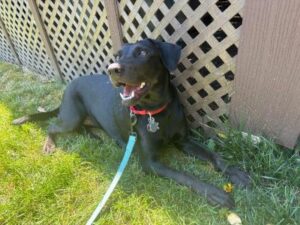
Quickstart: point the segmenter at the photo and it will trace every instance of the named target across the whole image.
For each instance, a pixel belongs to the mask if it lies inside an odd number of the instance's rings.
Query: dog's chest
[[[182,138],[184,137],[186,133],[186,129],[185,120],[183,116],[181,116],[175,112],[168,115],[164,118],[160,119],[159,117],[158,119],[161,131],[165,139],[166,137],[167,141],[169,141],[173,140],[175,137],[178,138]]]
[[[137,116],[137,120],[138,120],[136,128],[143,138],[147,138],[154,139],[163,143],[167,144],[174,141],[174,139],[180,140],[185,137],[186,133],[186,127],[184,117],[176,112],[164,112],[158,115],[154,115],[151,117],[147,115]],[[149,126],[154,126],[154,130],[149,130]],[[154,125],[150,123],[155,123]]]

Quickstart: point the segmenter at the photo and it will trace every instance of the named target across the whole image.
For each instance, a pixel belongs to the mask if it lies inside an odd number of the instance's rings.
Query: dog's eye
[[[140,49],[139,49],[137,53],[139,56],[146,56],[148,53],[146,50]]]

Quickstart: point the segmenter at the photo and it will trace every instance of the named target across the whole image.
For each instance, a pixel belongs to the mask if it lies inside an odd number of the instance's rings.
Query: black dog
[[[160,162],[160,154],[164,146],[169,143],[173,143],[178,148],[191,155],[203,160],[210,160],[216,169],[227,175],[232,182],[238,185],[245,186],[249,185],[249,176],[245,173],[236,168],[228,167],[217,154],[206,150],[200,145],[188,140],[187,135],[188,130],[182,107],[179,102],[176,91],[170,82],[170,71],[175,70],[180,57],[180,46],[168,43],[147,39],[133,44],[125,44],[119,52],[117,62],[112,64],[108,68],[110,76],[100,75],[87,76],[76,79],[70,83],[64,93],[63,100],[59,108],[50,112],[40,113],[27,116],[14,120],[13,124],[21,124],[27,121],[43,120],[58,114],[58,123],[50,125],[48,132],[49,136],[44,147],[44,151],[51,151],[54,147],[54,139],[57,134],[71,131],[81,125],[87,117],[97,126],[102,128],[107,134],[118,142],[121,146],[125,146],[132,126],[132,118],[136,119],[133,129],[137,135],[137,143],[135,148],[139,155],[142,167],[147,172],[151,172],[164,177],[170,178],[181,184],[188,186],[198,193],[206,196],[209,201],[229,208],[234,206],[234,200],[222,190],[200,181],[194,176],[174,170]],[[120,88],[112,88],[111,83],[115,86]]]

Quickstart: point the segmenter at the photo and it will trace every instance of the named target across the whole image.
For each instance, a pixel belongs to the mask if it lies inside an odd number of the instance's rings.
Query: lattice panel
[[[172,81],[179,91],[182,102],[186,109],[188,121],[191,123],[192,127],[198,127],[201,125],[213,127],[220,123],[227,118],[228,106],[233,90],[231,81],[234,79],[235,67],[235,57],[238,51],[239,29],[242,21],[241,12],[244,4],[244,0],[182,0],[178,1],[170,0],[159,0],[155,1],[151,0],[119,0],[119,4],[120,20],[122,27],[125,42],[133,42],[146,37],[163,40],[179,44],[182,48],[182,55],[177,70],[172,78]]]
[[[0,26],[0,60],[7,61],[5,62],[13,63],[17,64],[17,61],[14,56],[11,49],[9,44],[5,36],[3,31]]]
[[[50,77],[54,76],[54,72],[49,59],[46,53],[45,48],[42,42],[37,28],[28,5],[27,1],[16,0],[12,1],[8,0],[2,0],[0,6],[0,13],[1,17],[10,36],[20,60],[22,65],[40,74]]]
[[[41,16],[46,28],[49,38],[65,80],[69,81],[79,76],[97,73],[104,73],[108,64],[112,62],[113,55],[111,42],[106,13],[103,2],[102,0],[94,1],[56,1],[38,0],[37,3]]]

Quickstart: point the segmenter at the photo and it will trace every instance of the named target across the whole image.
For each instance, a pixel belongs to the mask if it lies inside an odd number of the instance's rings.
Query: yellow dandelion
[[[233,191],[234,187],[231,183],[228,183],[223,186],[223,190],[228,193],[231,193]]]

